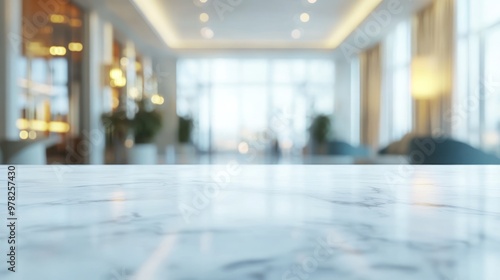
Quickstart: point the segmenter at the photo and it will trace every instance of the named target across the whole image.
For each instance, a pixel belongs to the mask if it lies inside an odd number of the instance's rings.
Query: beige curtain
[[[418,13],[414,19],[413,28],[413,57],[430,56],[436,60],[438,67],[438,71],[439,91],[437,95],[429,100],[421,100],[415,101],[415,108],[414,125],[416,133],[429,135],[435,133],[439,133],[447,135],[451,134],[451,125],[447,117],[452,105],[454,46],[455,42],[454,35],[455,0],[435,0],[430,6]]]
[[[361,141],[363,144],[371,147],[377,149],[379,145],[381,97],[381,74],[382,70],[381,63],[381,51],[380,44],[360,54],[360,83],[361,99]]]

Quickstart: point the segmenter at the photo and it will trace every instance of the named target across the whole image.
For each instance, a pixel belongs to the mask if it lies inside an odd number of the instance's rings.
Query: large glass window
[[[457,0],[457,44],[455,88],[455,94],[453,128],[454,136],[473,145],[480,147],[490,152],[500,153],[500,115],[499,111],[500,103],[500,55],[498,48],[500,41],[500,2],[489,0]]]
[[[411,47],[411,31],[409,21],[405,21],[398,24],[394,30],[388,35],[383,43],[383,73],[381,122],[380,145],[386,145],[393,141],[401,139],[404,135],[412,130],[412,100],[410,90]]]
[[[307,143],[307,127],[314,114],[333,114],[334,66],[331,60],[267,59],[183,59],[178,62],[178,86],[177,109],[180,116],[193,117],[195,124],[194,140],[201,151],[235,151],[241,142],[251,142],[257,139],[263,139],[266,133],[275,136],[279,142],[288,147],[292,147],[299,151]],[[277,127],[273,123],[277,118],[284,124]]]
[[[81,9],[69,1],[52,6],[48,10],[41,1],[31,0],[24,0],[23,5],[23,18],[22,29],[23,33],[22,56],[20,63],[19,83],[23,90],[20,99],[20,107],[22,118],[17,122],[21,139],[33,139],[48,136],[52,134],[61,136],[62,142],[69,141],[71,137],[67,137],[70,133],[77,134],[79,105],[78,101],[81,88],[83,37],[83,13]]]

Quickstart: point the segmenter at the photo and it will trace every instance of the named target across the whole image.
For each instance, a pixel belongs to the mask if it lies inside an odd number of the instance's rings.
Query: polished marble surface
[[[300,279],[432,279],[456,280],[499,279],[500,269],[500,166],[367,166],[251,166],[232,164],[215,166],[18,166],[18,228],[17,273],[6,271],[5,252],[7,247],[5,226],[0,227],[0,279],[94,280],[157,279],[230,279],[234,280],[259,279],[293,280]],[[5,178],[0,177],[0,224],[6,223]],[[6,175],[6,166],[1,166],[2,174]]]

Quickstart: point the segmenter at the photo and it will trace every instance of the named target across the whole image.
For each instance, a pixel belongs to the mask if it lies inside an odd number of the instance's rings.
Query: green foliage
[[[191,135],[193,127],[193,120],[190,118],[179,117],[178,136],[178,142],[181,143],[189,143],[191,139]]]
[[[150,111],[147,110],[142,102],[137,104],[139,109],[133,119],[128,119],[125,111],[121,110],[102,115],[102,121],[105,127],[109,127],[113,129],[113,132],[117,134],[118,137],[123,138],[127,135],[129,130],[132,130],[134,134],[135,144],[153,143],[154,138],[160,130],[162,126],[162,118],[160,113],[154,110]]]
[[[121,110],[109,113],[102,114],[101,120],[106,130],[121,139],[124,139],[128,133],[129,126],[129,121],[127,118],[126,111]]]
[[[162,120],[161,115],[157,111],[153,111],[139,110],[131,122],[131,126],[134,132],[135,139],[135,143],[140,144],[153,142],[154,138],[160,130],[162,126]]]
[[[319,115],[317,116],[316,116],[311,125],[309,129],[312,139],[317,143],[326,143],[328,139],[329,135],[331,131],[331,122],[329,117],[325,115]]]

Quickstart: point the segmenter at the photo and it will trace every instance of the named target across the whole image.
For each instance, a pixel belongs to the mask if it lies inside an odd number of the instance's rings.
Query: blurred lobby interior
[[[0,5],[0,164],[224,164],[232,160],[249,164],[500,164],[500,6],[498,0],[203,0],[1,0]]]

